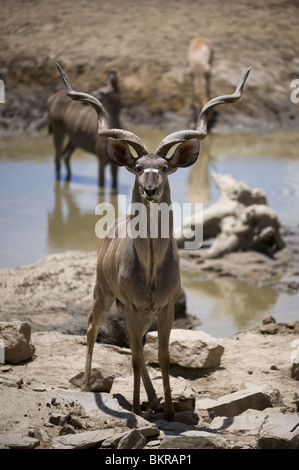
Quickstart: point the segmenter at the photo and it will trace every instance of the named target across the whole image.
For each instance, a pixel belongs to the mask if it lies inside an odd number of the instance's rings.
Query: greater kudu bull
[[[195,130],[184,130],[170,134],[162,141],[154,153],[150,153],[141,139],[134,134],[125,130],[115,129],[108,129],[108,120],[103,105],[94,96],[73,91],[66,75],[58,65],[61,74],[65,84],[66,92],[72,99],[90,103],[98,113],[98,131],[101,136],[107,138],[107,149],[110,160],[118,166],[123,166],[136,176],[132,194],[132,203],[137,204],[143,216],[141,223],[146,227],[145,236],[131,237],[129,228],[132,218],[132,214],[119,219],[112,225],[106,237],[100,241],[98,252],[97,269],[93,308],[88,320],[86,362],[84,375],[83,390],[90,390],[90,375],[93,349],[100,327],[115,298],[122,307],[126,318],[127,334],[132,353],[132,361],[134,376],[133,411],[140,415],[140,381],[142,377],[150,405],[154,409],[159,409],[160,405],[146,368],[143,353],[143,338],[157,315],[159,349],[158,358],[162,372],[165,400],[164,413],[166,420],[175,420],[169,378],[169,338],[174,316],[174,306],[180,292],[180,274],[178,249],[173,233],[172,215],[170,210],[168,237],[163,237],[161,231],[162,215],[155,220],[151,219],[151,208],[157,203],[171,206],[171,200],[168,176],[179,168],[191,166],[197,159],[199,151],[199,143],[207,134],[207,123],[211,111],[219,104],[233,102],[240,98],[249,70],[244,75],[238,85],[234,94],[215,98],[206,104],[199,116]],[[158,229],[155,237],[151,237],[150,227],[154,224]],[[166,155],[175,144],[179,144],[171,156]],[[132,155],[130,146],[137,152],[137,158]]]
[[[49,97],[47,104],[49,119],[50,131],[52,132],[56,153],[55,158],[56,178],[60,179],[61,159],[62,157],[65,163],[67,174],[65,179],[69,181],[71,177],[70,158],[72,154],[77,147],[96,155],[99,161],[99,169],[98,180],[99,186],[103,187],[105,180],[105,166],[111,163],[107,156],[106,141],[97,131],[97,117],[92,108],[82,103],[73,101],[66,95],[64,90],[60,90]],[[109,72],[107,79],[107,85],[94,92],[95,95],[104,105],[109,117],[109,126],[115,128],[120,128],[119,114],[121,107],[121,103],[116,72]],[[111,164],[112,182],[112,188],[116,190],[117,184],[117,167]],[[68,136],[68,142],[63,148],[65,136]]]

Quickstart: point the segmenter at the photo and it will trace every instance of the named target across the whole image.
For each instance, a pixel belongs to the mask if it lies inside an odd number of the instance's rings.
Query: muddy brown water
[[[130,203],[133,176],[121,167],[119,174],[119,199],[110,190],[110,172],[106,173],[107,187],[100,192],[97,186],[97,161],[95,157],[77,150],[71,160],[73,176],[71,183],[55,181],[52,137],[43,132],[0,138],[0,268],[15,267],[32,263],[50,253],[72,250],[95,251],[99,240],[95,233],[95,226],[98,220],[95,209],[100,202],[110,202],[121,212],[125,210],[124,202]],[[245,133],[228,135],[212,134],[201,144],[200,158],[193,167],[179,170],[170,176],[172,200],[180,205],[185,202],[202,202],[206,206],[217,200],[219,192],[211,176],[211,169],[217,173],[227,173],[253,187],[260,188],[265,192],[270,206],[277,212],[282,224],[290,228],[299,226],[299,137],[298,132],[291,131],[271,134]],[[186,292],[188,311],[201,319],[202,324],[200,328],[215,336],[225,336],[259,324],[264,316],[271,314],[279,321],[293,321],[299,319],[298,306],[299,294],[280,293],[269,287],[250,285],[240,280],[222,277],[215,280],[199,281],[195,275],[182,272],[182,280]],[[145,128],[133,129],[146,143],[149,149],[153,150],[165,136],[165,132]],[[175,214],[175,224],[180,225],[181,211]]]

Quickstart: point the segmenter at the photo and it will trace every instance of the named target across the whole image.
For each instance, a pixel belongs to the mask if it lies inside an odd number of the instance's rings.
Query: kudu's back
[[[97,117],[92,108],[79,102],[75,102],[66,96],[64,90],[61,90],[50,97],[48,101],[48,107],[51,130],[54,133],[60,133],[64,136],[67,135],[74,146],[95,154],[97,153],[97,144],[104,140],[97,134]]]
[[[49,128],[53,135],[54,144],[56,152],[55,163],[56,161],[56,175],[58,180],[60,177],[60,159],[63,157],[65,161],[68,173],[68,180],[71,175],[69,163],[71,155],[76,148],[79,148],[97,156],[99,160],[99,182],[100,186],[104,186],[104,167],[110,162],[107,156],[105,139],[98,134],[98,120],[95,111],[89,106],[81,102],[74,101],[66,95],[64,90],[60,90],[48,98],[47,105],[49,120]],[[120,94],[117,85],[116,87],[111,80],[107,87],[101,89],[93,93],[100,98],[104,105],[109,117],[109,125],[113,127],[121,127],[119,117],[121,106]],[[113,179],[112,186],[116,188],[117,169],[113,168],[112,173]],[[64,143],[66,136],[68,140],[65,146]]]

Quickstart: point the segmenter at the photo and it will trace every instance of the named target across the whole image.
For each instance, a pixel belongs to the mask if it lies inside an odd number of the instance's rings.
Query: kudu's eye
[[[135,167],[136,172],[140,172],[144,169],[140,166],[142,165],[136,164]]]
[[[168,165],[164,165],[161,169],[163,172],[167,172],[168,170]]]

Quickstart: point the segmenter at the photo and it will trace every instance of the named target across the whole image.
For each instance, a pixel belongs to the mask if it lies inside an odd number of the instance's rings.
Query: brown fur
[[[98,135],[98,122],[97,115],[91,107],[79,102],[74,101],[67,96],[64,90],[60,90],[49,97],[47,104],[49,120],[49,126],[52,133],[56,152],[55,158],[56,178],[60,179],[61,159],[63,156],[67,172],[66,180],[71,180],[70,157],[76,148],[80,148],[88,152],[96,155],[99,161],[99,186],[104,186],[104,180],[105,166],[110,163],[107,155],[105,139]],[[120,98],[115,73],[111,73],[107,87],[99,89],[94,96],[99,96],[106,109],[109,119],[110,126],[120,128],[119,119],[119,114],[121,106]],[[111,165],[112,179],[112,187],[116,190],[117,184],[117,166]],[[65,137],[68,137],[68,141],[65,147],[63,147]]]

